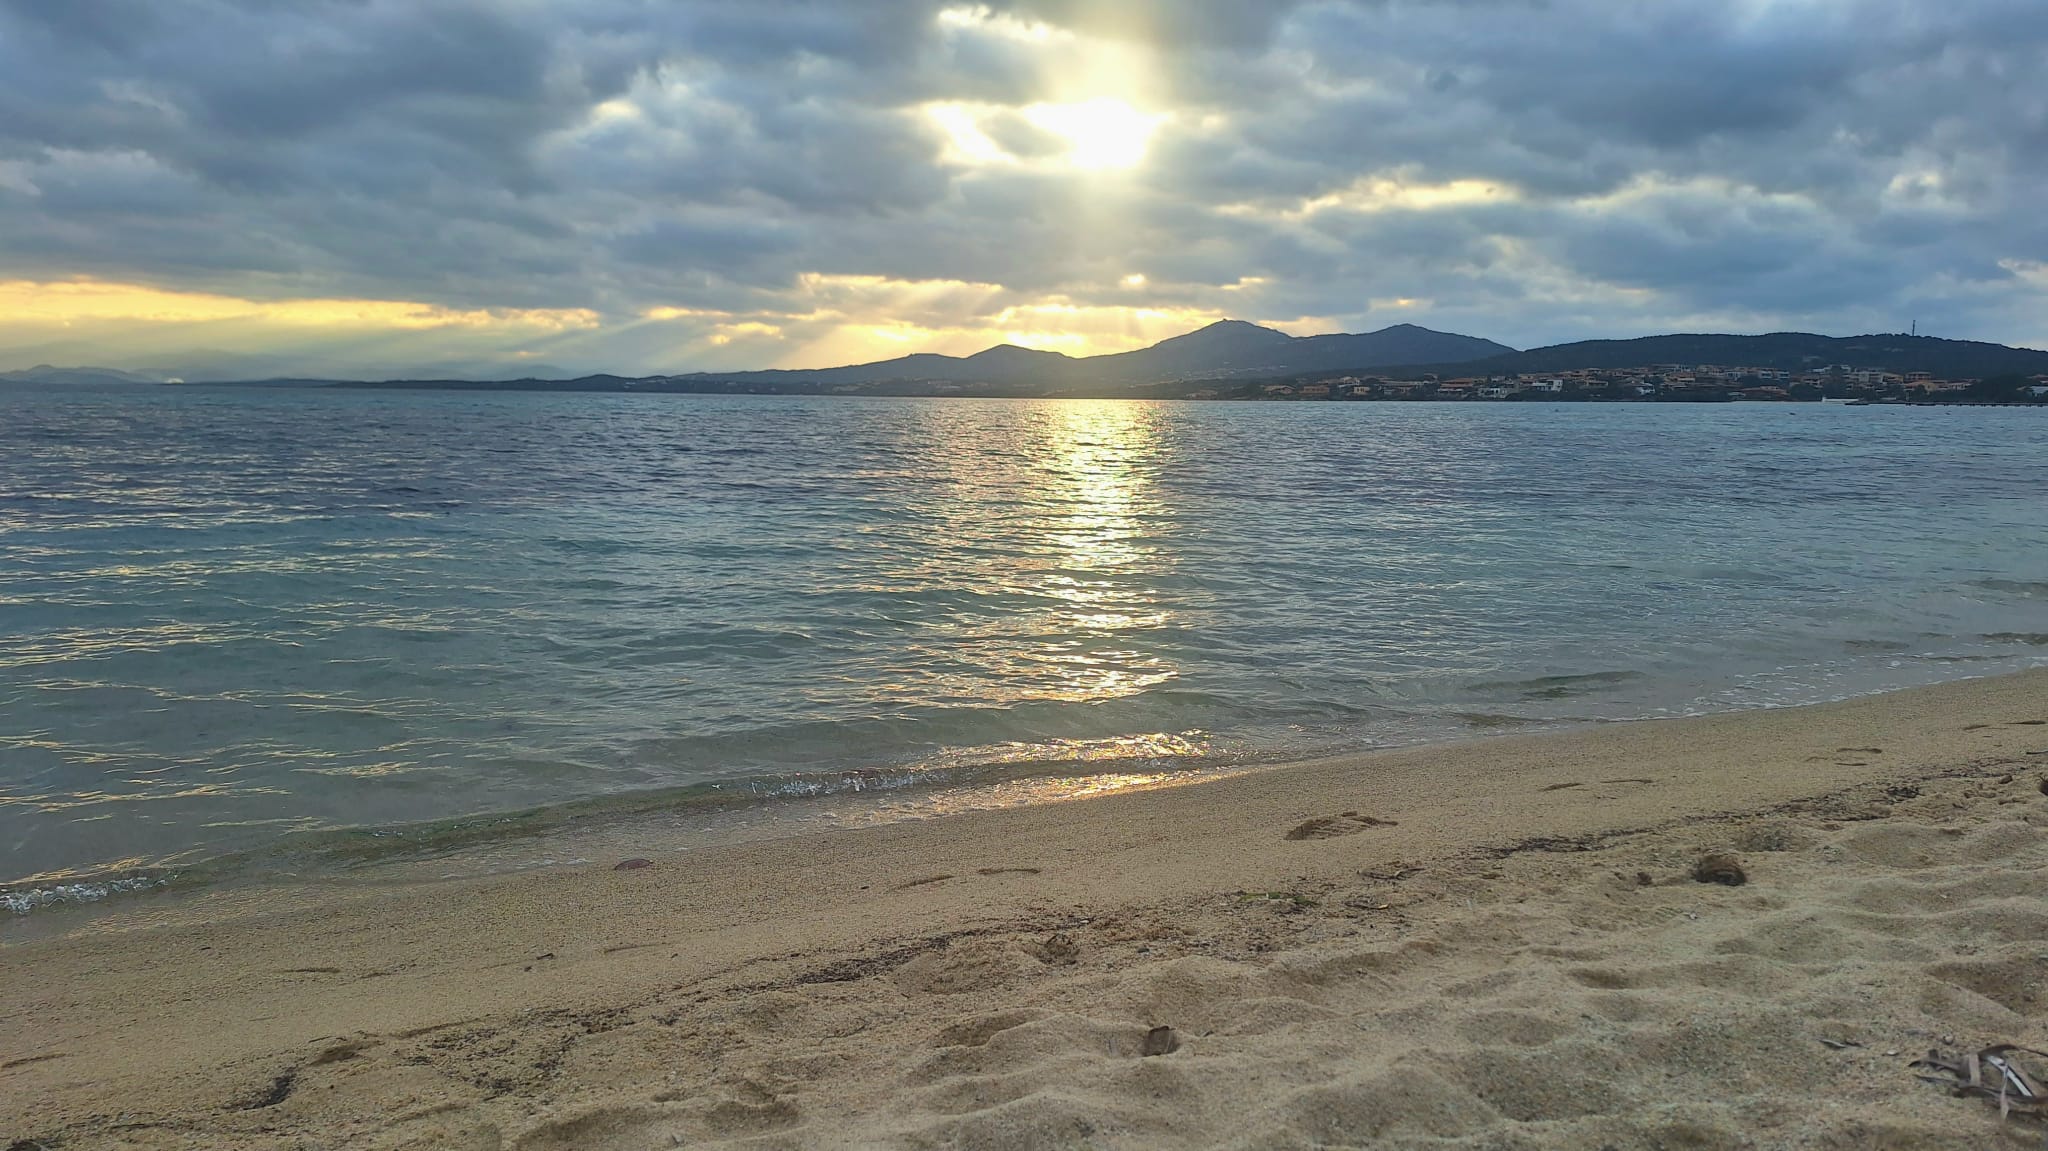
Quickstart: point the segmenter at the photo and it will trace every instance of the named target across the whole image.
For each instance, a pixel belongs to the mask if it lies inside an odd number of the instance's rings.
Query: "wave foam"
[[[0,909],[16,915],[25,915],[38,909],[60,904],[96,902],[114,895],[148,890],[164,886],[168,879],[155,876],[132,876],[118,879],[61,884],[12,890],[0,890]]]

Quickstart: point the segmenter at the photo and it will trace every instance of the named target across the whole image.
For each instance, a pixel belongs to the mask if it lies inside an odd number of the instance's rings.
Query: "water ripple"
[[[1553,723],[1784,703],[2016,666],[2048,658],[2048,500],[2040,413],[1727,406],[1268,405],[507,395],[164,389],[129,393],[0,395],[0,872],[46,891],[270,844],[280,836],[453,820],[466,830],[533,825],[479,814],[686,795],[766,796],[1021,775],[1137,779],[1209,764]]]

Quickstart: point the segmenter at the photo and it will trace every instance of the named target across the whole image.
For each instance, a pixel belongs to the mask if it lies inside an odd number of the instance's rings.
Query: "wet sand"
[[[55,1148],[308,1148],[1013,1147],[1932,1148],[2042,1145],[2039,1126],[1916,1080],[1905,1064],[1930,1046],[1955,1051],[2006,1041],[2048,1048],[2048,795],[2048,670],[1812,707],[1499,738],[1312,762],[1197,785],[716,847],[617,872],[610,861],[531,874],[425,884],[228,890],[116,909],[68,935],[0,947],[0,1143]],[[1690,870],[1709,851],[1735,855],[1749,882],[1733,888],[1695,882]]]

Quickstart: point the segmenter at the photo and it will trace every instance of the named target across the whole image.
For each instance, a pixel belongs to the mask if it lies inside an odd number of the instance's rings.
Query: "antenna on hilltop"
[[[1910,334],[1915,337],[1917,337],[1917,317],[1912,321]]]

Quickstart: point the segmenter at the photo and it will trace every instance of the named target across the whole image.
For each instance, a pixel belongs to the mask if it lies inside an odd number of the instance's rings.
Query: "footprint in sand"
[[[931,1044],[935,1047],[982,1047],[998,1034],[1041,1018],[1043,1013],[1033,1009],[1020,1009],[969,1019],[949,1026],[940,1031]]]
[[[1034,875],[1041,874],[1041,868],[1014,866],[1012,867],[990,867],[977,869],[976,874],[985,877],[992,877],[1008,875]],[[892,890],[901,891],[945,882],[957,878],[950,874],[939,874],[915,879],[896,885]]]
[[[898,885],[893,889],[900,891],[928,885],[940,883],[953,879],[951,874],[940,874],[911,880]]]
[[[1326,839],[1358,834],[1372,827],[1396,825],[1396,821],[1379,819],[1350,810],[1339,815],[1314,818],[1306,821],[1286,833],[1285,839],[1292,841]]]
[[[1853,755],[1873,755],[1882,754],[1883,749],[1879,747],[1840,747],[1831,755],[1814,755],[1806,757],[1806,763],[1831,763],[1836,766],[1853,767],[1869,766],[1869,760],[1845,757]]]
[[[1604,785],[1651,785],[1655,783],[1655,779],[1644,777],[1626,777],[1598,781]],[[1544,786],[1538,790],[1542,792],[1554,792],[1582,788],[1587,785],[1582,781],[1569,781]]]

